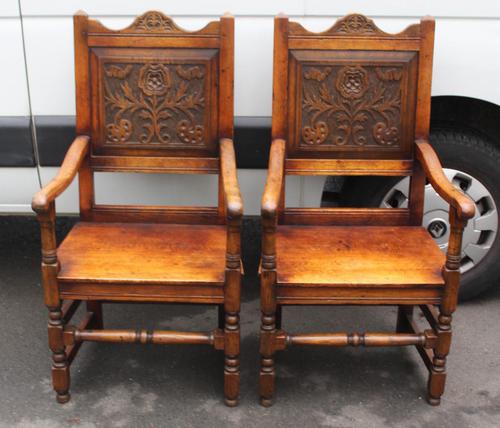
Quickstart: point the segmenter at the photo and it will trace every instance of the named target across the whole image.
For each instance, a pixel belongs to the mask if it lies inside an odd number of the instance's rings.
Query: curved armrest
[[[264,192],[262,197],[261,208],[261,213],[263,217],[270,219],[275,219],[282,191],[284,174],[285,148],[286,144],[283,139],[277,139],[272,142],[269,161],[268,174]]]
[[[425,173],[431,184],[438,194],[447,202],[456,209],[459,217],[464,220],[472,218],[475,212],[475,206],[472,200],[452,185],[452,184],[445,175],[438,157],[433,148],[426,140],[416,140],[417,158],[420,162]]]
[[[223,190],[226,203],[226,208],[228,217],[234,219],[241,218],[243,214],[243,204],[240,192],[237,175],[234,147],[233,140],[226,138],[222,138],[220,141],[220,152],[221,170]]]
[[[35,212],[40,213],[48,211],[50,203],[66,189],[73,180],[79,169],[84,158],[88,151],[89,145],[89,137],[84,135],[82,136],[77,136],[71,145],[66,155],[59,171],[55,178],[39,191],[34,196],[32,200],[32,208]]]

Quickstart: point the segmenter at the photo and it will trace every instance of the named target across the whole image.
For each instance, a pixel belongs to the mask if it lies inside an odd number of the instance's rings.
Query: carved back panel
[[[289,138],[290,144],[290,156],[299,157],[314,155],[355,158],[360,157],[372,157],[375,153],[382,158],[411,158],[411,147],[413,140],[413,129],[415,106],[415,85],[416,57],[415,53],[399,52],[337,51],[333,56],[330,52],[294,50],[290,52],[290,75],[295,84],[290,90]]]
[[[313,33],[306,30],[299,24],[282,17],[276,18],[275,51],[275,69],[273,123],[273,138],[284,138],[287,142],[287,157],[297,163],[296,159],[355,159],[412,160],[415,136],[428,133],[428,114],[430,99],[430,84],[433,32],[425,20],[420,25],[412,25],[399,34],[388,34],[377,28],[371,20],[361,15],[355,14],[339,19],[327,32]]]
[[[158,158],[178,159],[178,168],[182,167],[181,158],[218,158],[218,138],[223,137],[232,138],[232,107],[232,90],[228,92],[228,87],[232,87],[232,64],[228,65],[228,57],[232,58],[233,43],[231,29],[222,21],[212,22],[199,31],[189,32],[180,28],[168,17],[159,12],[152,11],[138,17],[127,29],[111,30],[82,14],[75,16],[75,38],[78,132],[90,134],[92,143],[91,166],[98,170],[123,169],[125,165],[142,170],[154,161],[146,159],[142,168],[139,161],[130,158]],[[156,165],[162,165],[161,161],[156,159]]]
[[[91,51],[92,108],[96,113],[93,119],[91,135],[94,155],[118,155],[167,156],[202,154],[216,155],[217,123],[217,96],[216,89],[218,53],[216,49],[177,49],[95,48]]]

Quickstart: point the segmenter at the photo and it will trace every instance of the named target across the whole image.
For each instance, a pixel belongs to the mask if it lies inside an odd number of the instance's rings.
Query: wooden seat
[[[433,287],[445,285],[441,272],[446,258],[439,249],[426,230],[420,227],[390,227],[362,226],[358,227],[322,226],[278,226],[276,234],[277,278],[276,285],[281,286],[350,286],[363,287],[367,286],[380,287]]]
[[[240,257],[240,232],[243,208],[237,177],[233,137],[234,19],[229,14],[197,31],[184,31],[169,17],[157,11],[150,11],[136,18],[126,29],[111,30],[79,11],[74,17],[76,104],[76,136],[67,153],[57,176],[34,196],[32,206],[41,224],[43,297],[49,312],[49,346],[52,352],[52,382],[59,404],[70,400],[70,365],[84,341],[153,344],[206,344],[224,352],[224,392],[226,405],[234,406],[238,403],[240,370],[239,365],[240,340],[239,317],[242,267]],[[168,174],[218,174],[218,204],[212,207],[176,206],[112,205],[96,202],[94,176],[96,172],[116,172]],[[219,324],[210,332],[183,332],[159,330],[113,330],[104,328],[102,302],[110,303],[133,302],[211,304],[217,308]],[[55,200],[71,183],[78,173],[80,221],[58,247],[55,233]],[[72,320],[81,301],[86,301],[87,310],[78,324]],[[127,188],[115,190],[127,194]]]
[[[473,202],[447,180],[438,158],[428,140],[429,132],[434,20],[428,17],[396,34],[385,33],[364,15],[353,14],[339,19],[332,27],[320,33],[313,33],[282,15],[275,19],[272,137],[267,181],[262,199],[261,316],[260,350],[261,354],[260,387],[261,405],[271,406],[275,387],[275,353],[293,345],[338,346],[415,346],[429,370],[428,402],[439,405],[446,378],[446,358],[450,349],[452,312],[456,309],[460,270],[462,231],[475,210]],[[370,176],[410,177],[408,208],[349,207],[286,207],[286,175]],[[395,332],[333,332],[293,334],[284,329],[281,317],[285,305],[398,305],[398,316]],[[426,179],[450,206],[449,242],[446,255],[442,253],[427,231],[421,227]],[[422,331],[412,317],[415,305],[420,308],[431,327]]]
[[[190,284],[223,286],[225,277],[226,232],[225,226],[210,226],[167,224],[105,223],[82,222],[74,226],[59,247],[57,253],[61,268],[57,276],[60,282],[141,284]]]

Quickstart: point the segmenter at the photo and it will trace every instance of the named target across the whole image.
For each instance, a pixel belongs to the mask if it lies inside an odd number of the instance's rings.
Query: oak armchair
[[[198,31],[188,32],[181,29],[168,17],[159,12],[147,12],[123,30],[110,30],[80,11],[74,19],[77,119],[77,136],[68,151],[57,177],[34,196],[32,205],[40,222],[42,234],[42,275],[45,303],[49,310],[48,336],[52,357],[52,379],[58,402],[65,403],[70,399],[70,366],[83,341],[153,344],[206,344],[224,352],[224,391],[226,404],[236,406],[239,394],[240,298],[240,229],[243,207],[237,180],[233,141],[233,75],[234,19],[227,15]],[[93,173],[97,171],[116,172],[219,174],[219,199],[216,207],[150,206],[124,206],[97,204],[94,199]],[[218,306],[219,326],[210,332],[184,332],[157,330],[104,330],[102,311],[102,303],[137,302],[210,304]],[[55,200],[79,174],[80,219],[60,245],[55,241]],[[71,325],[71,319],[81,301],[87,301],[87,310],[80,324]]]
[[[451,342],[451,319],[457,303],[462,232],[469,218],[474,217],[475,205],[447,180],[432,146],[428,143],[434,27],[434,19],[427,17],[398,34],[386,34],[365,16],[354,14],[340,19],[326,32],[312,33],[282,15],[275,19],[274,73],[272,137],[267,183],[262,199],[261,311],[262,315],[260,342],[261,363],[260,376],[261,405],[271,406],[275,387],[275,353],[293,345],[340,346],[415,346],[429,370],[428,397],[429,404],[438,405],[444,390],[446,371],[445,365]],[[324,175],[411,176],[409,208],[298,208],[285,206],[285,179],[286,175]],[[307,334],[291,334],[282,328],[282,307],[288,305],[398,305],[397,332],[359,333],[330,332]],[[450,205],[450,224],[449,245],[445,256],[422,225],[425,178]],[[431,326],[422,332],[413,319],[414,306],[419,306]]]

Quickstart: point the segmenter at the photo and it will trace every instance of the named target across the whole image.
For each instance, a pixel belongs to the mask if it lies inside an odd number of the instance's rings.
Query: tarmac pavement
[[[277,392],[274,407],[264,408],[257,403],[258,366],[259,294],[256,271],[259,244],[257,220],[245,220],[243,257],[247,274],[244,281],[241,317],[242,346],[241,357],[241,396],[238,408],[227,408],[223,402],[223,354],[207,346],[182,345],[174,346],[84,343],[73,364],[71,372],[71,401],[64,405],[57,404],[50,380],[50,356],[46,338],[47,311],[43,304],[39,270],[39,238],[38,225],[33,217],[0,217],[0,426],[11,427],[226,427],[440,427],[500,427],[500,286],[473,301],[460,305],[453,322],[454,335],[451,354],[448,359],[448,380],[441,407],[430,407],[425,400],[427,371],[414,348],[366,348],[292,347],[277,356]],[[283,327],[292,332],[321,331],[393,331],[396,321],[396,308],[330,307],[312,308],[288,307],[283,310]],[[210,330],[216,326],[216,309],[210,306],[105,304],[104,309],[105,326],[109,328],[144,328]],[[61,238],[75,220],[66,218],[60,221],[59,233]]]

